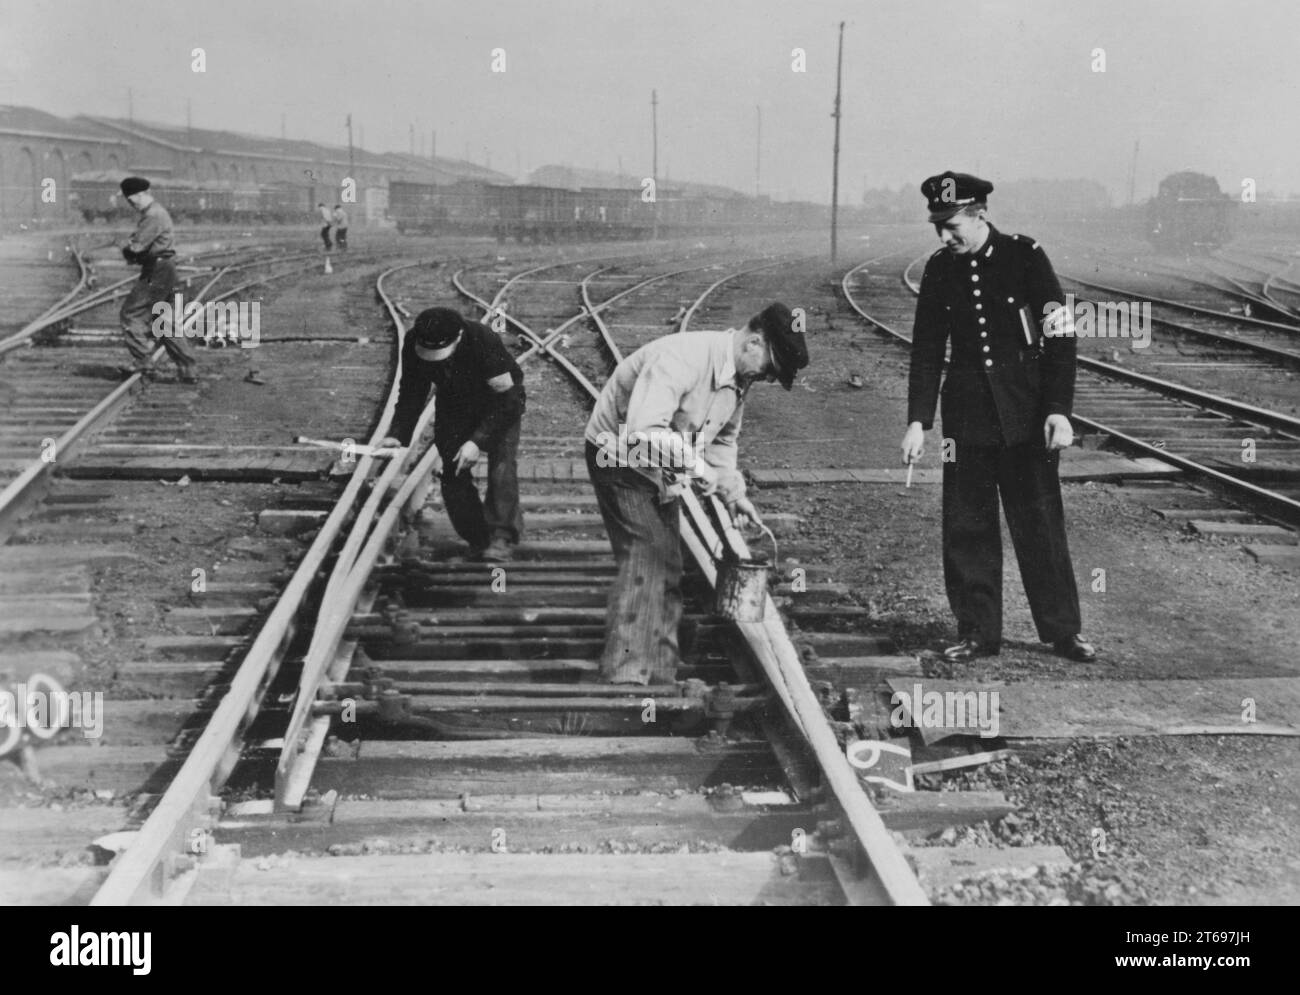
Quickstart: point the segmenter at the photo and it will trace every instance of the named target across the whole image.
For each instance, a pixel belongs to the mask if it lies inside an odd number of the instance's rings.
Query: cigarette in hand
[[[914,463],[909,462],[908,465],[905,487],[910,489],[914,467]]]

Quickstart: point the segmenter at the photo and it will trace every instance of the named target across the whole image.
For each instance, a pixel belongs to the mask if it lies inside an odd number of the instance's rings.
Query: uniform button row
[[[988,367],[992,367],[993,363],[991,359],[986,359],[984,364]]]

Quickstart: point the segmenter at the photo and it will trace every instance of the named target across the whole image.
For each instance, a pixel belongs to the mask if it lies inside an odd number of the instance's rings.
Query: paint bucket
[[[767,526],[762,528],[773,541],[773,559],[770,565],[765,556],[741,558],[729,547],[725,547],[719,563],[716,582],[714,611],[717,615],[734,621],[747,622],[761,622],[765,615],[768,575],[778,561],[776,538]]]

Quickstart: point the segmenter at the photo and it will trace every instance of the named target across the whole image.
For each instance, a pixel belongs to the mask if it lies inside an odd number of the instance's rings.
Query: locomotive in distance
[[[1232,235],[1235,201],[1222,191],[1214,177],[1189,171],[1170,174],[1159,184],[1157,196],[1148,201],[1146,225],[1148,239],[1158,250],[1179,253],[1204,253],[1220,247],[1228,242]]]

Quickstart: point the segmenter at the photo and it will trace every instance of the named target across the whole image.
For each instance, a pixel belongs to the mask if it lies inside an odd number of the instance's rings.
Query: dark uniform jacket
[[[941,414],[944,434],[959,444],[990,446],[1043,442],[1043,423],[1048,414],[1070,415],[1074,390],[1076,347],[1072,324],[1062,311],[1066,300],[1047,256],[1035,240],[1023,235],[1004,235],[991,225],[987,243],[974,255],[955,255],[945,247],[934,253],[924,270],[915,317],[909,383],[908,422],[920,422],[926,430],[932,427],[947,343],[951,342],[951,362],[943,385]],[[1044,335],[1045,324],[1052,333],[1067,328],[1067,334]]]
[[[437,390],[434,424],[435,443],[441,448],[455,448],[471,439],[482,451],[492,451],[506,429],[522,417],[525,401],[522,370],[496,333],[482,324],[466,320],[460,344],[448,360],[438,363],[423,360],[415,353],[413,336],[407,335],[402,356],[402,373],[391,432],[403,445],[409,445],[416,422],[427,403],[430,387]],[[513,386],[505,392],[494,392],[486,381],[506,373],[511,375]]]

